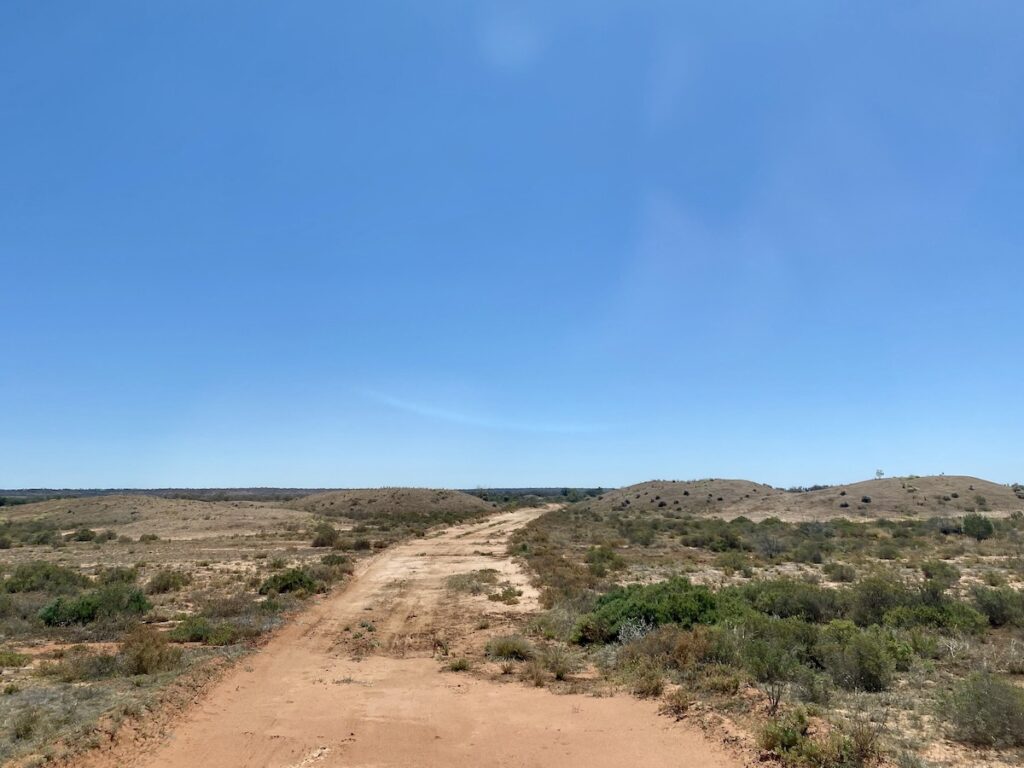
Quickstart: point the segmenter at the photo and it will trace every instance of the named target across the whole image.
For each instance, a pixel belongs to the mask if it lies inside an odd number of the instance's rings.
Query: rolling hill
[[[937,476],[878,479],[805,491],[792,492],[745,480],[713,479],[690,481],[650,481],[607,492],[600,497],[582,502],[597,511],[628,510],[670,510],[728,518],[743,516],[756,520],[775,516],[785,520],[816,520],[840,517],[890,518],[894,517],[960,515],[970,511],[1004,515],[1024,508],[1024,488],[997,484],[973,476]]]
[[[95,530],[110,529],[118,534],[136,537],[144,533],[172,539],[193,539],[236,534],[248,534],[263,529],[279,529],[288,524],[296,523],[304,525],[312,519],[308,513],[271,503],[239,501],[212,502],[138,495],[106,495],[89,497],[57,499],[0,508],[0,517],[17,523],[38,520],[55,522],[64,532],[86,527]]]

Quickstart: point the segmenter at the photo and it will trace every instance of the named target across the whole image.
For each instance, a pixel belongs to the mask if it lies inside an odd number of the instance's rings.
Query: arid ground
[[[653,481],[619,489],[503,489],[484,492],[391,488],[310,493],[276,489],[100,494],[44,499],[0,497],[0,759],[5,765],[101,768],[220,766],[618,766],[626,762],[694,768],[773,764],[787,768],[1007,768],[1024,759],[1024,488],[960,476],[883,478],[852,485],[783,490],[742,480]]]
[[[541,689],[442,670],[445,659],[483,648],[486,640],[508,623],[508,614],[536,608],[536,594],[523,571],[505,555],[509,534],[545,511],[534,508],[502,513],[484,521],[451,528],[429,538],[398,545],[365,562],[350,583],[314,605],[214,686],[195,709],[169,721],[166,738],[141,746],[130,742],[87,755],[81,766],[140,766],[190,768],[195,765],[288,767],[309,766],[617,766],[634,761],[646,766],[713,768],[741,765],[739,759],[692,725],[657,717],[657,704],[624,697],[557,695]],[[449,591],[444,584],[449,575],[493,568],[524,593],[515,607]],[[372,627],[372,644],[351,639],[353,627]]]

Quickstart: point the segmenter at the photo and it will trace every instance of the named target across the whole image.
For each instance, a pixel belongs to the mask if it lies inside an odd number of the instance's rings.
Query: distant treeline
[[[316,493],[349,489],[264,487],[260,488],[169,488],[151,489],[115,488],[103,489],[24,489],[0,490],[0,506],[10,506],[55,499],[95,497],[114,495],[140,495],[176,499],[208,501],[287,501]],[[486,488],[466,489],[465,492],[490,502],[507,502],[521,500],[527,497],[576,501],[589,496],[600,496],[606,489],[592,488],[544,487],[540,488]]]
[[[543,500],[577,501],[587,497],[601,496],[607,489],[599,487],[593,488],[542,487],[540,488],[484,488],[466,489],[464,492],[478,497],[486,501],[499,503],[520,500],[526,497],[532,497]]]
[[[95,497],[114,495],[138,495],[177,499],[209,501],[286,501],[329,489],[269,488],[172,488],[150,489],[121,488],[95,489],[24,489],[0,490],[0,506],[30,503],[54,499]]]

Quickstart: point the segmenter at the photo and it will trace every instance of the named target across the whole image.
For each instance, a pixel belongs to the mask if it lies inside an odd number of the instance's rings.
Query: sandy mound
[[[608,492],[597,499],[583,502],[598,511],[627,510],[670,510],[730,518],[744,516],[757,520],[775,516],[785,520],[817,520],[838,517],[889,517],[961,515],[971,511],[993,514],[1005,514],[1024,509],[1024,489],[997,484],[971,476],[943,476],[888,478],[801,492],[787,492],[767,485],[741,480],[651,481]]]

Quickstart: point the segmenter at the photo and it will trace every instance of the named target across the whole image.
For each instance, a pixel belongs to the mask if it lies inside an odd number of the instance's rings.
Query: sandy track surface
[[[483,522],[451,528],[440,534],[393,547],[367,562],[346,588],[317,603],[284,629],[265,647],[227,674],[174,728],[167,739],[141,754],[116,756],[118,766],[193,768],[197,766],[281,768],[352,766],[583,766],[595,768],[634,764],[680,768],[732,768],[740,763],[693,726],[656,716],[656,704],[621,696],[606,698],[555,694],[515,682],[495,683],[469,675],[443,672],[433,654],[436,638],[447,640],[454,652],[468,644],[469,623],[485,611],[531,610],[536,599],[523,574],[504,554],[509,534],[544,511],[532,509],[499,514]],[[525,591],[520,605],[511,607],[476,597],[454,596],[443,587],[449,574],[494,567]],[[374,625],[373,632],[360,630],[362,623]],[[363,640],[350,639],[363,631]]]

